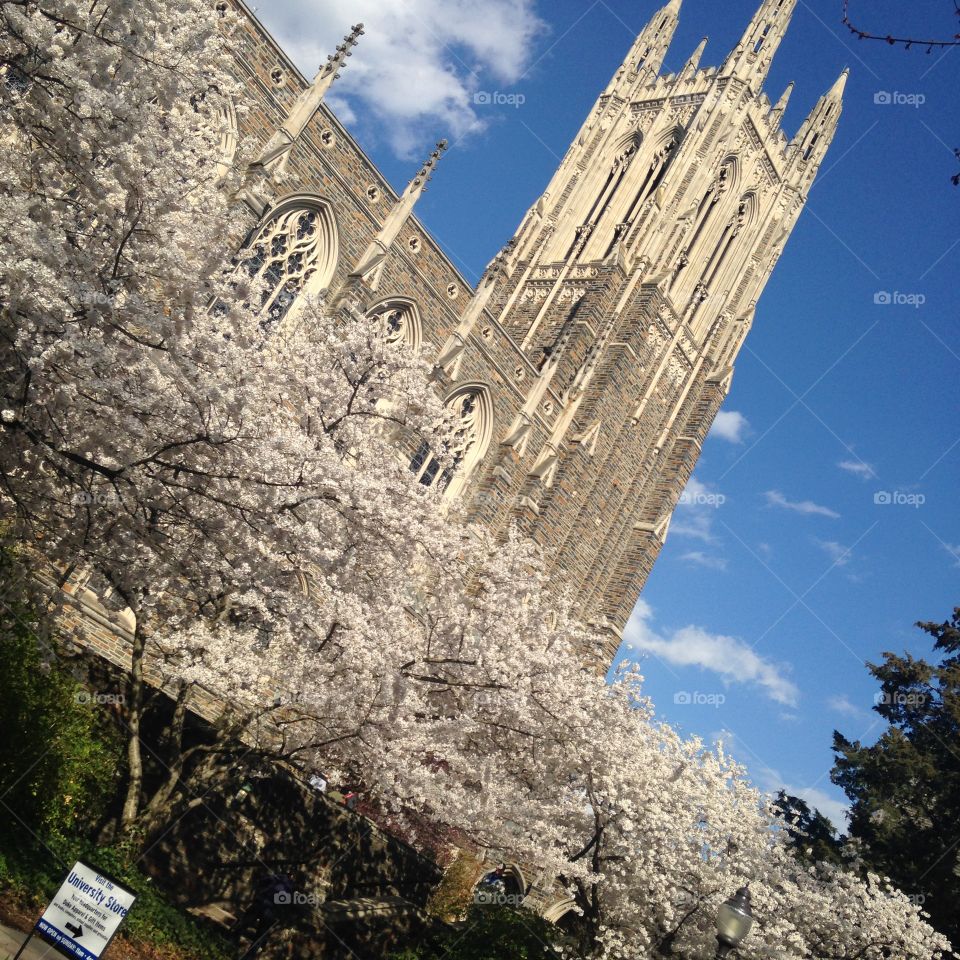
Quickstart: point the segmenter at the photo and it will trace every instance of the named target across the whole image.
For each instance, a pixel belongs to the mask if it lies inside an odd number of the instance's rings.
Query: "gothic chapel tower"
[[[677,75],[658,74],[678,22],[681,0],[672,0],[654,16],[599,99],[543,195],[529,211],[512,241],[491,267],[476,294],[537,370],[524,405],[505,430],[476,500],[475,512],[494,522],[495,504],[509,504],[508,517],[528,530],[547,550],[551,566],[572,586],[585,617],[605,628],[610,641],[600,656],[608,664],[636,600],[665,539],[671,515],[697,461],[706,434],[729,389],[735,360],[752,324],[756,303],[795,223],[837,126],[846,71],[818,104],[792,141],[779,126],[793,84],[773,106],[761,89],[797,0],[764,0],[736,48],[719,68],[699,68],[704,40]],[[454,379],[458,354],[471,332],[469,318],[450,338],[440,360]]]
[[[413,207],[441,158],[442,143],[398,197],[322,101],[362,31],[359,24],[312,81],[283,79],[293,67],[241,0],[247,26],[238,68],[259,108],[246,114],[249,132],[264,143],[244,197],[262,224],[251,245],[272,253],[251,259],[281,284],[270,309],[282,318],[301,289],[324,288],[330,303],[355,315],[384,313],[394,329],[436,363],[436,388],[464,422],[466,443],[455,469],[443,470],[427,446],[404,452],[419,480],[461,495],[470,515],[501,535],[514,523],[541,544],[558,583],[571,589],[578,613],[603,629],[603,649],[583,651],[584,659],[605,670],[665,538],[672,513],[696,463],[707,432],[730,388],[735,360],[753,322],[756,303],[788,239],[837,127],[846,72],[822,98],[792,140],[779,127],[793,84],[773,106],[761,89],[783,38],[798,0],[764,0],[740,41],[720,67],[699,68],[705,40],[676,75],[659,72],[677,25],[682,0],[671,0],[655,14],[598,100],[550,183],[473,291],[413,215]]]

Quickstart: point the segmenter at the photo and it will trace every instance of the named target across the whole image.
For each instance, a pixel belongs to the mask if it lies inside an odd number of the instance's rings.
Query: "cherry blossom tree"
[[[173,791],[184,760],[173,752],[169,781],[143,810],[141,738],[145,660],[162,656],[178,705],[175,727],[179,729],[191,687],[203,679],[204,638],[228,630],[237,649],[245,643],[245,682],[268,681],[276,694],[289,659],[316,647],[339,652],[353,625],[402,623],[412,571],[444,553],[451,538],[433,492],[413,482],[396,452],[395,430],[443,432],[444,418],[426,383],[424,363],[394,343],[382,322],[328,317],[319,302],[311,302],[279,329],[266,330],[256,308],[257,294],[230,265],[240,205],[230,202],[231,186],[217,180],[218,99],[231,89],[224,38],[207,3],[189,2],[153,6],[3,3],[4,125],[0,154],[3,187],[0,361],[3,387],[0,477],[17,532],[66,578],[74,569],[93,570],[100,593],[110,592],[134,619],[127,700],[129,786],[121,820],[125,830]],[[242,738],[264,717],[261,709],[229,709],[223,732]]]
[[[840,870],[800,865],[785,847],[783,829],[737,765],[722,753],[657,722],[635,671],[608,685],[582,659],[600,644],[544,579],[536,549],[513,533],[502,543],[463,522],[456,505],[415,480],[403,451],[422,438],[441,456],[457,439],[428,381],[430,362],[397,342],[387,322],[303,296],[279,323],[266,324],[258,306],[262,295],[236,251],[251,224],[235,199],[244,174],[242,163],[226,175],[219,160],[221,98],[237,92],[228,71],[230,23],[201,0],[140,4],[2,0],[0,200],[0,488],[6,525],[60,583],[89,570],[102,597],[113,596],[131,631],[127,704],[127,784],[118,828],[129,833],[154,831],[191,800],[191,786],[226,776],[239,744],[247,751],[363,783],[372,800],[398,821],[439,823],[465,843],[535,865],[545,885],[568,891],[582,924],[581,953],[601,958],[712,957],[715,907],[748,881],[759,918],[742,957],[936,957],[946,946],[904,896]],[[161,775],[146,777],[142,732],[145,704],[154,683],[172,698]],[[183,737],[187,717],[213,703],[212,736],[197,743]]]

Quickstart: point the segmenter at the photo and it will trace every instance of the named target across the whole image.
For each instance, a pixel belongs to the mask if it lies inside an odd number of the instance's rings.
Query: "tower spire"
[[[811,180],[833,139],[842,110],[843,96],[850,68],[845,68],[828,92],[821,97],[790,144],[792,162],[808,164],[807,179]]]
[[[356,279],[369,279],[378,270],[390,248],[412,212],[414,206],[426,187],[434,172],[440,158],[447,147],[447,140],[440,140],[418,172],[410,182],[396,204],[388,215],[376,237],[372,240],[358,263],[350,272],[349,277]]]
[[[737,75],[758,90],[766,79],[773,58],[786,33],[798,0],[762,0],[761,5],[750,22],[740,42],[724,63],[722,73],[728,75]]]
[[[635,40],[625,60],[618,76],[624,76],[628,83],[636,81],[639,76],[648,77],[659,72],[666,54],[678,25],[682,0],[672,0],[657,11]]]
[[[778,101],[771,111],[771,127],[777,127],[781,121],[788,104],[795,85],[792,80],[786,88]]]
[[[363,23],[358,23],[337,47],[334,53],[329,55],[326,63],[319,70],[310,85],[300,95],[280,127],[263,148],[254,163],[274,174],[281,172],[285,168],[290,151],[320,106],[327,92],[339,75],[358,40],[364,34]]]
[[[691,76],[696,73],[709,38],[704,37],[692,54],[678,76],[687,77]]]

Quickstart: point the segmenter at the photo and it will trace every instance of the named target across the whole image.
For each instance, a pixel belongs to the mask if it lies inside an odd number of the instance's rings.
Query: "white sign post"
[[[137,895],[90,866],[78,861],[73,866],[57,893],[18,952],[19,957],[31,936],[38,934],[67,956],[87,960],[99,960],[136,899]]]

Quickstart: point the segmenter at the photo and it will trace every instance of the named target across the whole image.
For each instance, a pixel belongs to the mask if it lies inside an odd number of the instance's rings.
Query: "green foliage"
[[[153,887],[152,881],[132,864],[127,850],[116,847],[98,847],[83,843],[65,843],[60,851],[64,856],[63,865],[42,848],[24,852],[17,858],[0,856],[0,892],[39,908],[49,900],[63,880],[66,866],[80,859],[110,874],[138,894],[138,899],[124,922],[122,933],[129,940],[165,949],[166,953],[194,960],[223,960],[234,955],[234,950],[224,937],[169,902],[161,892]]]
[[[843,862],[843,845],[841,840],[837,838],[835,827],[828,818],[801,799],[780,790],[773,805],[787,825],[786,829],[789,836],[789,844],[798,858],[808,863],[826,862],[838,865]]]
[[[555,960],[560,955],[557,949],[561,936],[557,927],[530,911],[490,905],[473,905],[465,921],[436,933],[423,945],[394,955],[392,960],[504,960]]]
[[[4,741],[0,764],[0,895],[38,909],[58,888],[69,865],[81,858],[132,887],[140,896],[124,924],[123,936],[192,960],[221,960],[235,953],[225,939],[168,902],[136,866],[136,853],[123,847],[97,847],[90,837],[116,795],[118,769],[122,769],[122,738],[94,696],[57,662],[42,639],[41,624],[18,588],[19,571],[11,556],[0,549],[0,706],[0,726]]]
[[[0,819],[0,850],[22,849],[39,841],[56,851],[72,838],[91,829],[113,793],[121,748],[119,737],[85,688],[52,660],[39,637],[38,620],[26,604],[8,596],[0,606],[0,730],[4,730],[4,748],[0,755],[0,794],[6,809]],[[0,560],[0,575],[16,576],[8,561]]]
[[[868,667],[882,687],[875,710],[889,724],[873,746],[851,741],[835,731],[833,748],[837,757],[831,779],[844,789],[851,801],[850,835],[861,843],[863,861],[870,870],[890,877],[898,887],[921,903],[931,916],[931,922],[956,944],[960,943],[960,918],[955,907],[960,897],[960,671],[960,608],[956,608],[947,622],[916,624],[934,640],[934,648],[945,656],[940,664],[885,652],[883,664]]]

